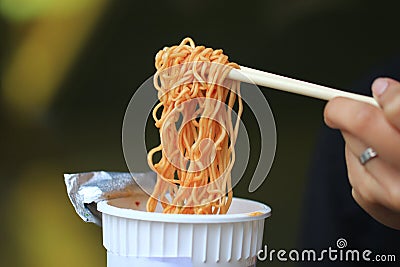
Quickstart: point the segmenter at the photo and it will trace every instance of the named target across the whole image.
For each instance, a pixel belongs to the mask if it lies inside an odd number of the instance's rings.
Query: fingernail
[[[388,81],[387,83],[386,79],[377,79],[373,82],[372,87],[372,89],[373,93],[377,96],[381,96],[386,90],[388,86]]]

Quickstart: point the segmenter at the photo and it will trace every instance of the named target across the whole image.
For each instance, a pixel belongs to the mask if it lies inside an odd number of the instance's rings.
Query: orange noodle
[[[192,39],[186,37],[179,45],[165,48],[157,53],[155,60],[156,73],[154,77],[154,85],[158,92],[159,102],[153,110],[153,117],[155,121],[155,126],[159,128],[161,144],[148,152],[148,164],[157,174],[157,182],[153,192],[147,203],[147,210],[153,212],[160,201],[164,213],[199,214],[225,214],[228,210],[232,200],[231,172],[235,159],[235,152],[234,147],[239,127],[240,118],[243,108],[240,92],[240,83],[226,78],[231,68],[240,68],[237,64],[228,61],[228,56],[224,55],[222,51],[195,45]],[[156,153],[161,153],[161,158],[157,163],[153,163],[153,158]],[[237,110],[237,119],[232,118],[232,114],[234,106]]]

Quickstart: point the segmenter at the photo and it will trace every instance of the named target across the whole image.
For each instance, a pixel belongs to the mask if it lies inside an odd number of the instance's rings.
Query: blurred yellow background
[[[164,1],[157,4],[153,1],[102,0],[0,0],[0,146],[2,153],[0,173],[0,206],[5,214],[0,224],[1,237],[0,256],[4,266],[106,266],[106,257],[101,238],[101,228],[83,222],[75,213],[66,194],[62,174],[94,170],[127,171],[121,149],[121,128],[125,109],[136,88],[154,72],[153,62],[155,53],[163,46],[178,43],[184,36],[192,36],[197,43],[224,49],[233,61],[244,65],[339,88],[344,88],[372,66],[399,51],[400,43],[397,26],[400,9],[396,1],[327,0],[323,1],[270,0],[260,1]],[[265,90],[277,124],[278,144],[275,162],[266,182],[258,191],[250,195],[247,190],[249,180],[244,178],[235,190],[235,195],[264,201],[273,207],[273,216],[267,223],[265,239],[276,247],[294,248],[297,241],[305,181],[316,134],[321,125],[324,102],[308,98],[270,90]]]

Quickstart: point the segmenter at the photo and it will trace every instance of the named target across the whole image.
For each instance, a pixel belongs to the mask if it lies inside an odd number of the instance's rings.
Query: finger
[[[396,128],[387,121],[382,110],[371,105],[347,98],[338,97],[329,101],[325,108],[324,115],[326,124],[333,128],[338,128],[343,131],[348,132],[359,139],[365,144],[373,148],[383,160],[389,162],[394,165],[398,165],[400,161],[400,134]]]
[[[398,129],[400,130],[400,84],[398,81],[388,78],[378,78],[373,82],[372,87],[372,91],[375,98],[382,108],[388,121],[392,124]]]
[[[400,195],[399,176],[398,172],[394,172],[389,168],[378,158],[372,160],[365,165],[361,165],[357,156],[353,153],[348,145],[346,145],[346,160],[349,180],[353,188],[365,199],[372,203],[378,203],[394,210],[400,211]],[[376,170],[371,167],[369,171],[365,167],[371,163]]]
[[[354,157],[358,159],[358,163],[369,172],[372,176],[377,175],[376,170],[381,168],[380,167],[381,159],[379,159],[379,154],[376,158],[371,159],[364,165],[361,164],[360,159],[361,154],[366,150],[367,146],[361,141],[349,133],[345,132],[342,132],[343,137],[346,143],[346,148],[347,152],[351,152],[354,156]]]
[[[395,176],[396,184],[398,179],[400,181],[400,166],[391,164],[385,161],[381,158],[379,154],[377,156],[371,159],[366,163],[362,166],[375,176],[378,177],[389,172],[386,170],[390,170],[391,176]],[[351,134],[343,131],[342,134],[346,144],[353,153],[359,160],[360,164],[362,165],[360,159],[361,156],[365,151],[368,147],[367,145]]]
[[[355,201],[370,215],[376,220],[381,223],[389,227],[396,229],[400,229],[400,214],[397,213],[392,211],[381,205],[368,202],[353,188],[352,193],[352,195]]]
[[[348,176],[350,184],[355,190],[361,194],[364,199],[371,203],[375,203],[382,202],[382,195],[384,195],[382,188],[366,169],[361,166],[357,160],[354,155],[346,144],[345,151],[345,155],[346,159]]]

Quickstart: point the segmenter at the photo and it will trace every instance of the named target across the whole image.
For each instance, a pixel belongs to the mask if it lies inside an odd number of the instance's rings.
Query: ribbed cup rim
[[[261,220],[271,216],[271,208],[264,204],[256,201],[240,198],[236,198],[234,197],[229,211],[227,214],[219,215],[204,215],[182,214],[167,214],[156,212],[150,212],[117,207],[110,204],[110,200],[101,201],[97,205],[98,211],[110,215],[125,218],[139,220],[160,222],[201,224],[202,223],[225,223],[240,222]],[[111,201],[119,201],[115,199]]]

